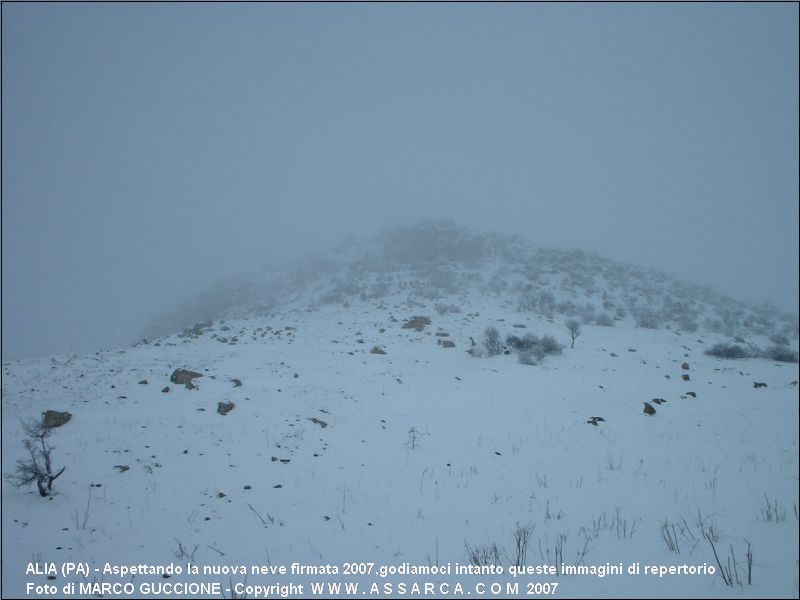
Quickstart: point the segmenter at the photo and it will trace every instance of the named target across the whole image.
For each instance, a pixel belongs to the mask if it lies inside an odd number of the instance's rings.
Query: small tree
[[[575,340],[579,337],[581,333],[580,329],[581,327],[579,322],[574,319],[569,319],[565,324],[570,333],[571,339],[571,350],[574,346]]]
[[[484,333],[484,346],[488,355],[493,356],[500,354],[503,350],[502,343],[498,330],[493,327],[488,327]]]
[[[64,466],[54,475],[52,466],[51,453],[54,448],[45,441],[52,430],[41,422],[35,422],[22,423],[23,429],[30,438],[25,440],[24,445],[29,454],[29,458],[19,459],[15,473],[9,475],[9,480],[17,487],[23,487],[32,483],[36,482],[40,496],[45,497],[51,494],[53,482],[65,471]]]

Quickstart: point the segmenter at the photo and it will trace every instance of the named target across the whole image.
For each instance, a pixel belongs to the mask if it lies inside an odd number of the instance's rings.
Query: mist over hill
[[[371,237],[348,237],[325,253],[312,255],[282,267],[270,267],[248,277],[223,281],[194,299],[185,301],[173,312],[150,319],[142,331],[145,339],[174,333],[203,321],[260,314],[289,307],[313,309],[325,305],[339,305],[348,309],[361,302],[376,301],[401,293],[409,305],[460,301],[468,297],[484,295],[500,298],[509,310],[554,318],[579,318],[583,323],[612,326],[616,323],[630,323],[639,328],[716,332],[733,338],[754,335],[793,339],[798,337],[798,318],[769,304],[753,305],[719,293],[707,286],[687,283],[674,276],[654,269],[613,261],[579,249],[566,250],[542,247],[520,236],[480,231],[459,226],[453,220],[432,220],[386,229]]]
[[[514,236],[480,233],[440,220],[392,229],[368,239],[349,238],[325,254],[220,286],[156,324],[171,332],[122,348],[3,362],[3,546],[3,596],[21,597],[31,579],[29,563],[87,563],[87,574],[61,577],[107,597],[125,597],[101,586],[130,583],[142,596],[164,580],[158,569],[177,563],[199,569],[169,577],[169,586],[218,585],[225,596],[266,597],[269,584],[305,586],[286,597],[313,597],[317,585],[336,598],[341,582],[352,585],[341,597],[409,595],[402,586],[430,586],[438,597],[459,585],[479,595],[487,584],[528,586],[547,585],[567,597],[797,597],[798,346],[796,321],[767,307],[754,307],[648,269],[617,263],[583,251],[545,249]],[[635,562],[665,570],[664,577],[606,571]],[[352,576],[315,568],[356,563],[376,567]],[[132,581],[105,566],[152,565]],[[507,568],[502,576],[457,572],[457,565]],[[510,576],[512,568],[548,568],[548,576]],[[163,587],[153,597],[192,597]]]

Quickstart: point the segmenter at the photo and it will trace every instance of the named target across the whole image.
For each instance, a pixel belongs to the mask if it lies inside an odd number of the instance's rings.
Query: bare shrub
[[[637,326],[638,328],[655,329],[660,328],[661,322],[659,315],[651,309],[640,308],[632,312]]]
[[[523,527],[517,524],[515,531],[515,548],[516,554],[514,564],[519,567],[525,566],[527,563],[527,550],[530,537],[535,527]]]
[[[778,362],[783,362],[798,363],[798,355],[787,346],[775,345],[764,350],[762,356]]]
[[[544,358],[546,354],[540,346],[529,349],[523,349],[518,352],[518,362],[525,365],[538,365]]]
[[[23,429],[29,437],[23,443],[29,454],[28,458],[18,459],[16,471],[8,476],[9,481],[17,487],[23,487],[35,482],[41,497],[48,497],[52,492],[53,482],[64,472],[65,466],[54,474],[52,463],[52,447],[46,441],[52,430],[41,422],[33,421],[29,422],[22,422]]]
[[[542,338],[532,334],[527,334],[521,338],[515,335],[509,335],[506,339],[506,344],[518,354],[518,360],[521,364],[530,365],[537,365],[549,354],[559,354],[562,350],[562,346],[558,344],[554,338],[550,336],[545,336]]]
[[[545,335],[541,341],[541,345],[544,350],[546,354],[561,354],[563,347],[551,336]]]
[[[503,348],[499,333],[497,329],[493,327],[488,327],[484,333],[484,347],[488,356],[495,356],[500,354]]]
[[[463,312],[459,306],[452,304],[436,303],[434,307],[436,311],[439,315],[443,315],[452,313],[454,314]]]
[[[601,313],[601,314],[597,316],[594,320],[595,324],[599,326],[610,327],[614,325],[614,321],[609,315],[605,313]]]
[[[574,348],[574,344],[576,339],[580,336],[581,332],[581,323],[574,319],[571,319],[566,321],[565,325],[570,333],[571,341],[571,349]]]
[[[777,346],[788,346],[790,342],[787,336],[781,333],[775,333],[770,336],[770,340]]]
[[[755,355],[750,349],[734,344],[721,343],[716,344],[704,352],[708,355],[720,358],[731,359],[751,358]]]
[[[475,547],[471,547],[465,541],[465,545],[469,559],[472,565],[478,566],[493,565],[497,566],[501,564],[500,556],[500,552],[496,544],[486,545]]]

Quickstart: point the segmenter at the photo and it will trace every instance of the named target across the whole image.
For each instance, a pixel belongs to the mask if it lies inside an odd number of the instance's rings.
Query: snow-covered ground
[[[461,300],[461,313],[438,315],[434,308],[385,299],[286,311],[217,323],[198,337],[173,336],[121,350],[3,364],[3,470],[7,476],[25,453],[20,419],[33,420],[49,409],[71,412],[73,419],[50,435],[54,468],[66,467],[50,498],[41,498],[34,487],[18,489],[3,480],[3,597],[26,597],[26,583],[55,584],[59,598],[66,582],[132,583],[139,597],[141,583],[218,582],[225,597],[242,591],[243,574],[202,575],[203,566],[287,567],[286,576],[248,574],[247,586],[303,583],[302,596],[312,596],[311,582],[360,583],[356,594],[391,597],[423,596],[458,595],[508,596],[507,581],[519,583],[518,595],[582,596],[798,597],[798,365],[761,359],[721,360],[703,354],[705,349],[726,337],[700,332],[586,325],[572,350],[563,320],[520,313],[499,300],[474,295]],[[503,334],[551,334],[567,347],[536,366],[518,364],[515,354],[477,359],[466,352],[490,325]],[[639,575],[507,575],[510,564],[599,566],[640,563]],[[165,577],[102,574],[103,565],[197,565],[200,574]],[[504,575],[456,576],[456,565],[470,565],[470,551],[493,558],[495,545]],[[69,562],[88,564],[89,577],[25,574],[29,563],[60,566]],[[449,566],[452,574],[380,576],[380,566]],[[694,565],[707,574],[644,575],[649,565]],[[203,372],[194,391],[169,382],[176,367]],[[337,576],[291,575],[291,564],[339,566]],[[412,315],[430,316],[431,324],[419,332],[401,326]],[[344,563],[376,563],[365,576],[344,574]],[[220,401],[233,401],[237,407],[225,417],[216,411]],[[514,536],[529,535],[525,555],[520,557]],[[652,416],[643,413],[644,401],[663,399]],[[713,550],[735,581],[727,587]],[[751,585],[748,581],[747,548],[752,550]],[[249,588],[247,598],[268,592]]]

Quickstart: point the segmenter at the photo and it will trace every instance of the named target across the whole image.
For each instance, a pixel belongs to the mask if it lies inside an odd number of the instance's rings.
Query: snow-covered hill
[[[689,332],[703,330],[732,337],[754,335],[796,339],[798,334],[797,316],[783,314],[769,306],[752,306],[698,285],[687,284],[672,276],[651,269],[614,262],[580,250],[559,250],[541,247],[516,236],[482,233],[462,228],[449,221],[425,221],[414,226],[397,227],[370,238],[347,239],[323,255],[313,256],[283,268],[269,270],[245,280],[234,280],[217,286],[193,302],[185,302],[176,313],[151,320],[144,337],[157,337],[219,316],[265,314],[291,306],[303,308],[309,306],[340,305],[347,309],[356,301],[380,300],[422,303],[439,300],[458,301],[471,296],[499,298],[509,309],[552,317],[576,317],[587,323],[609,325],[620,322],[646,328],[671,328]]]
[[[312,582],[360,584],[353,596],[411,597],[453,595],[508,595],[519,584],[518,595],[592,596],[797,597],[798,586],[798,364],[761,358],[729,360],[706,355],[706,350],[719,342],[766,348],[779,342],[797,353],[796,322],[767,309],[751,307],[661,275],[578,252],[546,251],[512,238],[479,235],[436,222],[367,242],[348,242],[332,253],[244,291],[219,319],[124,349],[3,364],[3,472],[9,476],[26,453],[21,420],[36,420],[47,410],[69,411],[73,418],[49,433],[54,471],[66,466],[48,498],[3,479],[3,597],[24,596],[27,583],[56,585],[59,598],[65,583],[132,583],[135,597],[147,591],[143,583],[219,582],[222,596],[264,597],[266,590],[235,585],[303,584],[301,596],[313,596]],[[502,336],[551,335],[565,348],[533,365],[523,364],[509,347],[496,356],[479,356],[486,328],[494,327]],[[183,565],[181,576],[103,574],[103,565]],[[28,564],[69,563],[86,563],[88,577],[26,574]],[[585,567],[593,574],[508,575],[510,565]],[[503,567],[504,574],[460,575],[455,568],[473,563]],[[169,379],[178,367],[200,372],[192,390]],[[380,567],[445,569],[451,573],[382,575]],[[292,574],[292,566],[338,566],[338,575]],[[699,574],[644,574],[647,566],[699,568]],[[597,573],[620,564],[640,563],[640,575]],[[582,331],[573,347],[564,321],[579,319]],[[288,569],[286,575],[252,574],[252,567]],[[352,563],[375,563],[356,575],[342,572]],[[217,412],[220,402],[236,404],[227,415]],[[202,574],[228,566],[237,572]],[[187,562],[201,572],[187,575]]]

